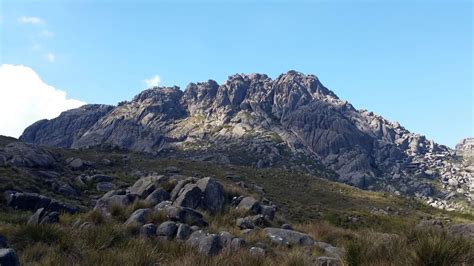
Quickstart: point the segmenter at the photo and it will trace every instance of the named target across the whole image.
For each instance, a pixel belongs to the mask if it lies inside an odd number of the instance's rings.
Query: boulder
[[[187,240],[189,236],[190,236],[193,231],[189,225],[181,223],[182,224],[179,224],[176,235],[176,239],[181,240]]]
[[[127,225],[142,225],[146,222],[147,218],[151,212],[151,210],[149,209],[139,209],[135,211],[134,211],[124,224]]]
[[[8,158],[9,165],[10,164],[17,167],[42,168],[53,168],[57,167],[56,155],[40,147],[33,145],[28,144],[21,142],[12,142],[5,146],[4,151],[5,157]]]
[[[315,264],[313,265],[318,266],[341,266],[343,265],[341,261],[337,258],[331,257],[321,256],[323,257],[316,257],[314,260]]]
[[[139,233],[140,237],[145,238],[151,238],[155,236],[156,236],[157,228],[157,226],[153,224],[149,223],[150,224],[146,224],[141,227]]]
[[[167,173],[174,174],[181,172],[181,169],[177,167],[173,166],[168,166],[170,167],[167,167],[163,170]]]
[[[245,248],[246,243],[243,239],[239,238],[235,237],[237,238],[233,238],[230,244],[230,249],[234,251],[236,251],[242,249],[244,246]]]
[[[134,183],[129,189],[130,193],[138,195],[141,198],[145,198],[150,194],[157,188],[158,188],[160,184],[166,181],[166,177],[162,175],[158,176],[148,176],[141,178]]]
[[[254,256],[262,257],[265,256],[266,252],[263,248],[259,247],[257,247],[253,246],[255,247],[250,247],[249,249],[249,253]]]
[[[261,208],[260,212],[265,218],[269,220],[273,220],[276,212],[276,208],[275,206],[261,205]]]
[[[159,203],[154,207],[154,211],[155,210],[157,211],[162,210],[168,207],[172,206],[172,202],[170,201],[163,201]]]
[[[49,212],[44,209],[45,208],[40,208],[30,217],[27,223],[28,224],[36,225],[45,224],[49,224],[58,223],[59,221],[59,213],[57,212]]]
[[[83,160],[79,158],[69,158],[69,159],[65,161],[68,163],[69,168],[70,168],[73,170],[82,170],[93,166],[93,163],[86,161]]]
[[[200,188],[197,185],[193,184],[187,184],[180,192],[178,198],[174,201],[173,205],[176,206],[182,207],[186,207],[194,209],[200,206],[202,196],[202,192]]]
[[[216,255],[222,250],[222,246],[220,244],[220,240],[219,236],[215,235],[209,235],[202,238],[198,245],[198,251],[203,254],[208,255]]]
[[[288,224],[283,224],[281,227],[282,229],[293,230],[293,229],[292,225]]]
[[[202,214],[194,210],[189,208],[181,207],[170,206],[163,209],[164,212],[167,217],[171,220],[178,222],[185,223],[192,226],[194,225],[201,226],[205,226],[208,224],[207,223],[204,219]]]
[[[175,222],[170,221],[166,221],[158,226],[156,233],[157,235],[164,238],[168,240],[172,240],[176,235],[178,228],[178,227]]]
[[[254,229],[255,227],[255,226],[251,220],[246,217],[244,218],[238,218],[236,221],[236,225],[241,229]]]
[[[241,218],[237,219],[236,224],[242,229],[252,229],[256,226],[264,228],[270,225],[270,222],[262,215],[253,215],[255,216],[250,216],[243,218]]]
[[[96,186],[96,190],[100,192],[106,192],[110,191],[114,189],[114,184],[110,182],[98,182]]]
[[[176,200],[179,195],[179,193],[184,187],[186,185],[192,182],[191,181],[190,179],[186,179],[184,180],[180,180],[175,186],[171,192],[170,197],[171,201],[172,201]]]
[[[110,182],[114,179],[110,176],[101,174],[95,174],[97,175],[88,176],[85,178],[85,182],[89,184],[100,182]]]
[[[260,207],[261,209],[260,203],[252,197],[246,197],[242,199],[237,206],[237,209],[240,209],[245,210],[251,212],[249,213],[258,214],[260,211]]]
[[[40,208],[43,208],[49,211],[65,212],[70,213],[75,213],[79,210],[77,207],[67,204],[58,201],[39,194],[33,193],[24,193],[12,191],[8,191],[4,193],[7,204],[7,206],[17,209],[35,211]]]
[[[449,226],[448,231],[449,233],[453,235],[460,236],[468,238],[474,239],[474,223],[469,223],[471,224],[456,224]]]
[[[218,236],[219,236],[220,246],[223,248],[229,248],[234,237],[233,235],[228,232],[224,231],[222,232],[220,232]]]
[[[208,235],[202,230],[197,230],[192,233],[191,234],[186,242],[186,244],[191,245],[189,246],[197,247],[202,239]]]
[[[210,177],[206,177],[199,180],[196,184],[201,190],[203,194],[203,198],[201,201],[201,207],[206,210],[211,214],[214,214],[219,211],[224,207],[225,201],[225,197],[224,190],[223,186],[214,179]]]
[[[270,240],[275,239],[281,239],[281,243],[285,245],[286,245],[287,242],[289,245],[294,245],[309,246],[314,244],[314,241],[309,235],[302,233],[296,231],[278,228],[273,228],[269,227],[263,229],[267,236]]]
[[[149,206],[154,206],[164,201],[166,201],[170,199],[170,197],[169,193],[165,190],[161,188],[157,188],[149,195],[148,195],[144,201],[145,203],[151,205]]]
[[[19,260],[16,253],[14,249],[9,248],[7,249],[4,248],[0,249],[0,265],[5,266],[19,266]]]
[[[71,197],[72,196],[79,196],[80,194],[79,192],[70,185],[65,183],[62,184],[61,183],[57,189],[57,192],[63,195]]]
[[[136,197],[135,195],[129,194],[125,194],[125,191],[119,190],[113,190],[108,192],[105,195],[97,201],[95,205],[94,210],[98,210],[102,211],[106,214],[110,211],[113,206],[121,208],[125,208],[130,205],[135,201]]]

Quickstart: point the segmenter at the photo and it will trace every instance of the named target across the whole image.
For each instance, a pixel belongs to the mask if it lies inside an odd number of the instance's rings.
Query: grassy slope
[[[63,158],[76,157],[95,162],[99,171],[114,176],[116,184],[125,186],[133,183],[137,179],[131,174],[135,170],[152,173],[163,173],[167,166],[179,166],[182,175],[191,176],[214,176],[224,183],[228,191],[240,191],[233,181],[225,176],[239,176],[235,179],[244,181],[251,189],[246,193],[259,195],[253,188],[256,185],[263,187],[266,192],[263,196],[279,206],[279,219],[295,224],[297,229],[309,233],[318,240],[323,240],[347,249],[351,257],[346,260],[364,262],[360,255],[374,258],[387,257],[388,261],[393,257],[405,256],[414,259],[414,255],[406,249],[410,246],[428,241],[428,250],[438,242],[449,243],[450,239],[434,235],[434,240],[425,235],[420,239],[410,230],[424,217],[443,217],[456,222],[473,222],[473,215],[442,211],[428,207],[418,202],[389,194],[364,191],[356,188],[299,173],[286,172],[280,169],[258,169],[236,166],[226,166],[203,162],[157,159],[138,154],[126,154],[120,151],[70,150],[55,149]],[[211,258],[204,257],[178,243],[162,243],[154,241],[139,241],[132,230],[122,227],[119,222],[104,225],[83,234],[72,228],[73,221],[80,219],[94,221],[91,214],[70,215],[61,217],[61,226],[33,227],[23,225],[31,213],[15,211],[4,207],[0,201],[0,234],[4,234],[13,241],[12,245],[18,249],[21,259],[25,263],[39,262],[44,265],[61,263],[68,264],[72,261],[85,265],[90,264],[116,264],[120,259],[129,264],[142,265],[157,261],[169,264],[199,265],[244,264],[257,265],[264,262],[245,253]],[[300,265],[309,263],[307,251],[300,249],[287,250],[275,249],[274,253],[264,263],[272,265],[287,264]],[[0,179],[7,179],[13,186],[21,188],[27,184],[42,193],[53,195],[41,182],[31,183],[28,176],[17,173],[11,167],[0,172]],[[226,229],[237,235],[241,234],[233,226],[234,220],[238,215],[230,210],[215,217],[209,217],[211,225],[209,230]],[[384,251],[366,249],[375,241],[380,240],[380,233],[393,233],[403,236],[398,241],[389,241],[393,255],[384,255]],[[93,188],[88,188],[75,202],[88,207],[91,197],[100,196]],[[252,237],[242,236],[249,242],[265,242],[263,235],[258,234]],[[66,169],[62,178],[67,180],[82,173]],[[389,209],[390,215],[370,213],[374,209]],[[105,158],[113,161],[111,166],[102,165],[100,161]],[[467,242],[452,242],[459,248]],[[310,254],[322,254],[317,250],[310,250]],[[129,160],[123,160],[124,155],[128,156]]]

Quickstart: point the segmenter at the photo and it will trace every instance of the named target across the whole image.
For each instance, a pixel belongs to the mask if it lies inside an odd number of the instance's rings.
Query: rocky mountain
[[[84,148],[98,146],[109,146],[147,153],[158,156],[177,157],[205,161],[213,161],[225,164],[252,165],[258,168],[277,167],[315,174],[366,189],[388,191],[422,198],[437,207],[450,209],[463,207],[451,204],[458,199],[473,201],[474,183],[472,173],[464,171],[451,171],[446,163],[455,157],[453,151],[422,136],[410,132],[396,122],[391,122],[369,111],[355,109],[349,102],[339,99],[336,94],[323,85],[316,76],[290,71],[273,80],[264,74],[238,74],[231,76],[221,86],[212,80],[200,83],[190,83],[183,92],[177,87],[157,87],[143,91],[130,101],[121,102],[118,106],[88,105],[62,113],[57,119],[39,121],[27,128],[21,137],[23,142],[68,148]],[[446,171],[450,173],[448,181],[443,175]],[[448,182],[452,178],[462,182]]]
[[[456,153],[462,156],[474,157],[474,138],[465,138],[458,143],[455,148],[456,149]]]

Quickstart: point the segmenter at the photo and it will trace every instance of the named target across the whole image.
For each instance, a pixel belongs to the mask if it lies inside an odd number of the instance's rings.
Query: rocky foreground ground
[[[0,206],[0,265],[30,264],[41,265],[118,265],[224,265],[414,265],[467,265],[474,260],[474,218],[467,213],[440,210],[400,196],[366,191],[301,173],[274,168],[265,169],[187,160],[160,160],[153,156],[112,149],[86,149],[80,150],[54,149],[26,144],[13,139],[0,138],[1,153],[5,159],[0,167],[0,189],[3,194]]]

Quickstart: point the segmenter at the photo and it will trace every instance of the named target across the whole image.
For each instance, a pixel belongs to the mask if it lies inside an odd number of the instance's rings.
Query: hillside
[[[263,168],[179,159],[158,159],[152,155],[111,148],[71,149],[41,147],[24,144],[13,139],[1,137],[0,157],[6,158],[0,168],[0,190],[6,196],[0,211],[0,235],[6,236],[7,243],[16,250],[22,264],[56,265],[76,263],[82,265],[101,264],[110,265],[120,263],[140,265],[150,265],[158,262],[173,265],[220,265],[224,263],[235,265],[312,265],[326,261],[351,265],[412,264],[421,265],[428,260],[458,262],[467,262],[474,258],[474,246],[471,240],[456,235],[468,233],[462,224],[471,223],[474,219],[471,214],[444,211],[425,205],[417,200],[391,194],[367,191],[296,171],[286,171],[276,168]],[[217,212],[200,205],[195,209],[207,223],[199,226],[207,235],[197,242],[173,240],[179,235],[164,238],[159,235],[143,238],[143,223],[153,224],[159,228],[164,224],[171,226],[163,211],[149,202],[149,189],[137,191],[137,187],[143,187],[143,180],[167,180],[155,187],[157,191],[166,191],[171,194],[181,181],[201,183],[209,175],[223,187],[222,205]],[[54,219],[38,225],[32,224],[30,217],[37,209],[26,210],[6,195],[33,192],[58,201],[60,208],[57,224]],[[275,217],[264,214],[253,230],[238,222],[239,217],[256,217],[235,207],[234,202],[240,195],[255,198],[262,207],[276,210]],[[100,206],[108,195],[119,195],[125,189],[139,198],[122,207],[111,205],[105,213]],[[288,223],[304,241],[315,241],[313,245],[292,243],[286,234],[280,241],[278,233],[268,233]],[[225,231],[237,242],[243,239],[242,246],[230,253],[222,242]],[[152,208],[152,214],[138,224],[128,224],[133,214],[145,208]],[[180,201],[180,196],[172,204],[176,206],[190,206],[194,201]],[[214,239],[211,246],[202,246],[208,239]],[[51,210],[45,214],[38,217],[51,217]],[[178,195],[190,195],[194,193],[182,191]],[[381,244],[371,248],[374,241]]]

